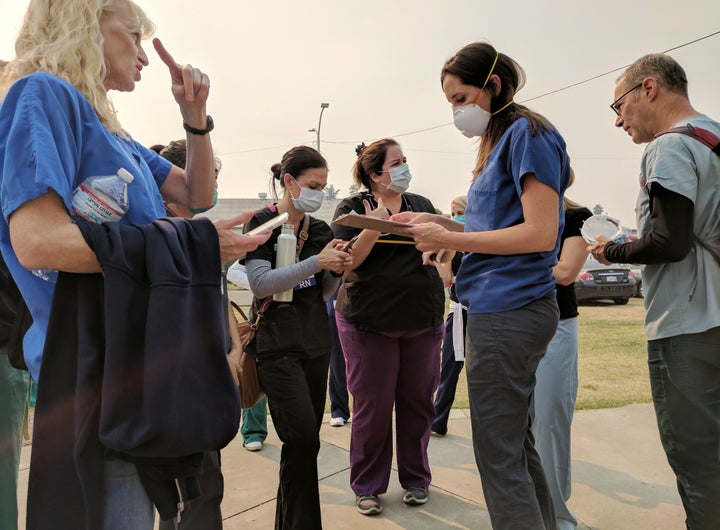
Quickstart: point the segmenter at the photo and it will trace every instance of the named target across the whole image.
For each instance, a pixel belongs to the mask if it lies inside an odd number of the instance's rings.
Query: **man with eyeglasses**
[[[640,192],[637,204],[638,241],[622,244],[611,243],[604,238],[589,248],[595,258],[601,262],[644,263],[643,276],[646,313],[645,330],[648,340],[648,360],[652,393],[661,440],[669,462],[676,475],[678,488],[686,514],[686,526],[691,529],[716,529],[720,523],[720,263],[715,256],[720,250],[720,158],[693,134],[720,135],[720,123],[696,111],[689,103],[685,71],[668,55],[647,55],[634,62],[617,81],[612,109],[616,115],[615,125],[628,133],[634,143],[648,143],[641,161]],[[682,132],[666,132],[676,127],[682,127]]]

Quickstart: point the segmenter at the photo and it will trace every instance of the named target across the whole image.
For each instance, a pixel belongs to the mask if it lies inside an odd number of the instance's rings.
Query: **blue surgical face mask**
[[[400,166],[391,168],[390,170],[381,172],[388,172],[390,177],[391,181],[386,187],[390,190],[399,193],[405,192],[409,187],[412,176],[409,170],[409,164],[405,163]]]
[[[296,179],[293,176],[293,178],[300,188],[300,192],[299,197],[295,198],[290,189],[291,200],[294,207],[299,211],[309,213],[317,211],[321,207],[324,197],[324,192],[321,190],[314,190],[300,186]]]
[[[194,208],[188,207],[189,211],[194,214],[197,214],[205,212],[213,207],[217,204],[218,196],[217,186],[214,191],[213,201],[212,206],[211,206],[207,208]]]
[[[457,216],[452,216],[452,219],[457,222],[464,223],[465,221],[465,216],[463,215],[455,215]]]

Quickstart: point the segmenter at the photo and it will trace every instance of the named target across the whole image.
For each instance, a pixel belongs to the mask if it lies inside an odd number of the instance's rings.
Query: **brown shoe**
[[[356,498],[356,505],[358,512],[364,515],[375,515],[381,513],[383,508],[378,496],[376,495],[358,495]]]

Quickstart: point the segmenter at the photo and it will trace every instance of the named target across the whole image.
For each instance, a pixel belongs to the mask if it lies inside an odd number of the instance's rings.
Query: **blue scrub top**
[[[37,72],[17,80],[10,88],[0,107],[0,131],[4,132],[0,140],[0,201],[3,216],[0,220],[0,250],[31,311],[34,321],[24,340],[25,360],[34,379],[38,380],[41,358],[55,284],[41,279],[20,265],[10,244],[8,218],[18,207],[53,190],[61,197],[70,214],[72,191],[89,176],[113,175],[122,167],[135,177],[128,187],[129,209],[120,222],[130,224],[146,224],[165,215],[163,201],[159,191],[172,166],[169,162],[131,139],[125,139],[111,133],[104,127],[87,99],[69,83],[48,73]]]
[[[522,117],[510,126],[493,150],[486,164],[474,180],[468,193],[464,230],[470,232],[497,230],[517,225],[523,222],[521,198],[523,178],[531,172],[542,183],[554,189],[560,198],[558,205],[559,229],[555,249],[545,252],[511,255],[493,255],[477,253],[465,253],[456,277],[457,297],[470,313],[494,313],[520,308],[535,300],[554,293],[555,280],[552,275],[552,268],[556,263],[564,221],[562,209],[562,197],[569,181],[570,166],[564,140],[556,129],[538,130],[532,135],[529,121]]]

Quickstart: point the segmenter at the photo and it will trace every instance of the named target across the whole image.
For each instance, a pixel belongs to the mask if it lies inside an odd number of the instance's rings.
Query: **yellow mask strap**
[[[488,74],[485,81],[478,94],[474,103],[476,105],[482,94],[482,92],[486,86],[493,72],[499,56],[499,52],[496,52],[496,56],[494,61]]]
[[[494,68],[498,60],[499,56],[499,52],[496,51],[496,56],[489,72],[483,85],[481,89],[484,89],[486,86],[494,70]]]
[[[502,107],[491,114],[491,115],[495,115],[497,114],[508,107],[515,102],[512,100],[509,101],[509,102]]]

